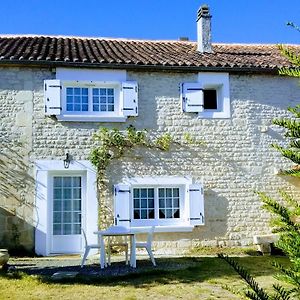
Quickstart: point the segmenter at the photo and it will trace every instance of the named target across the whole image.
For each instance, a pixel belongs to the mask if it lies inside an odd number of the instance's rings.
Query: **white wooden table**
[[[130,266],[134,268],[136,268],[136,239],[135,232],[131,231],[131,230],[124,227],[116,226],[112,226],[106,230],[93,232],[99,236],[100,244],[101,248],[100,249],[100,265],[102,269],[107,266],[106,259],[105,246],[104,237],[128,236],[130,239]]]

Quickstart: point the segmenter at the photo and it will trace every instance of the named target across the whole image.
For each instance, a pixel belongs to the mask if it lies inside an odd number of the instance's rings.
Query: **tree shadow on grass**
[[[113,263],[110,267],[104,269],[100,269],[99,265],[94,264],[88,265],[83,268],[78,264],[58,266],[54,262],[52,266],[35,266],[28,264],[21,267],[15,264],[15,271],[6,273],[1,272],[0,277],[16,279],[22,279],[22,276],[31,275],[38,275],[38,281],[49,284],[80,284],[106,286],[112,286],[116,285],[125,286],[146,287],[158,284],[165,284],[203,282],[205,281],[224,278],[232,278],[232,280],[237,280],[238,276],[226,262],[216,257],[183,257],[179,258],[161,258],[157,259],[157,267],[153,267],[149,260],[138,260],[136,270],[125,265],[124,262]],[[235,259],[255,276],[273,276],[276,272],[271,263],[275,257],[258,257],[260,256],[248,257],[235,257]],[[52,279],[51,275],[58,272],[78,272],[77,276],[71,278]],[[287,263],[287,259],[283,257],[279,257],[281,263]]]

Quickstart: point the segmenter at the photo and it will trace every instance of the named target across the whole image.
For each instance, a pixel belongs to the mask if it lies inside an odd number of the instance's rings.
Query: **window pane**
[[[165,208],[165,199],[159,199],[159,208]]]
[[[66,87],[66,91],[67,95],[73,95],[73,88],[69,88],[71,87],[67,88]]]
[[[148,208],[154,208],[154,199],[149,199],[148,202]]]
[[[173,197],[179,197],[179,188],[173,188]]]
[[[73,108],[73,104],[67,104],[67,111],[73,111],[74,109]]]
[[[106,110],[110,111],[114,111],[114,105],[108,105],[107,107],[109,108]]]
[[[79,224],[73,224],[72,228],[73,226],[73,232],[71,233],[76,234],[80,234],[81,232],[81,225]]]
[[[141,189],[141,198],[147,198],[147,189]]]
[[[106,89],[104,88],[100,88],[100,95],[106,95]]]
[[[64,188],[63,191],[63,195],[64,199],[71,199],[72,197],[72,192],[71,188]]]
[[[79,96],[75,96],[74,99],[74,103],[76,104],[80,104],[81,102],[81,97]]]
[[[107,94],[110,95],[114,95],[114,89],[108,88],[107,90]]]
[[[63,217],[63,222],[66,223],[71,223],[72,221],[72,216],[71,212],[64,212]]]
[[[62,209],[62,201],[54,201],[53,210],[56,211],[61,211]]]
[[[73,203],[73,210],[77,211],[81,211],[81,200],[74,200]]]
[[[63,201],[63,210],[66,211],[70,211],[71,209],[71,201]]]
[[[172,209],[166,209],[166,218],[172,218]]]
[[[81,111],[81,106],[76,104],[74,106],[74,111]]]
[[[141,219],[147,219],[147,210],[143,209],[142,211],[141,209]]]
[[[81,93],[80,88],[74,88],[74,94],[76,95],[80,95]]]
[[[139,191],[141,190],[138,189],[133,189],[134,198],[136,198],[140,197]]]
[[[99,111],[99,105],[93,105],[93,111]]]
[[[166,197],[172,197],[172,189],[171,188],[167,188],[166,191]]]
[[[102,104],[106,104],[106,97],[100,97],[100,103]]]
[[[166,207],[168,208],[172,208],[172,198],[167,198],[166,201]]]
[[[140,210],[134,210],[134,219],[140,219]]]
[[[148,189],[148,198],[154,198],[154,190],[155,189],[152,188]]]
[[[152,209],[150,210],[148,210],[148,214],[149,214],[148,218],[150,219],[154,219],[154,210]]]
[[[72,104],[73,102],[73,96],[67,96],[67,104]]]
[[[106,105],[100,105],[100,111],[106,111],[107,109],[106,110]]]
[[[165,210],[160,209],[159,212],[159,218],[165,218]]]
[[[87,96],[88,94],[88,88],[82,88],[82,95],[83,95]]]
[[[62,185],[62,178],[60,177],[54,177],[53,180],[54,187],[61,187]]]
[[[73,223],[80,223],[81,219],[81,213],[77,212],[74,212],[73,215]]]
[[[73,182],[73,187],[81,187],[81,177],[73,177],[73,179],[72,177],[73,181],[72,184]]]
[[[61,229],[62,225],[61,227],[61,224],[54,224],[53,227],[53,234],[56,235],[61,235],[62,234]]]
[[[82,105],[82,111],[88,111],[88,105]]]
[[[71,187],[72,185],[72,178],[70,177],[62,177],[63,179],[63,186],[66,187]]]
[[[147,199],[142,199],[141,202],[141,208],[147,208]]]
[[[54,196],[53,194],[54,199],[62,199],[62,189],[60,188],[55,188],[54,191]]]
[[[173,201],[173,207],[175,208],[179,208],[179,198],[174,198]]]
[[[140,208],[140,200],[138,199],[134,199],[134,208]]]
[[[54,212],[53,217],[53,222],[56,223],[61,223],[62,221],[62,216],[61,212]]]
[[[72,233],[72,225],[70,224],[64,224],[63,227],[63,233],[64,235],[68,235]]]
[[[95,88],[93,88],[92,91],[94,96],[98,96],[99,94],[99,89]]]
[[[114,102],[114,98],[112,97],[108,97],[108,102],[109,104],[113,104]]]
[[[83,104],[87,104],[88,102],[88,97],[87,96],[83,96],[82,98],[82,102]]]
[[[81,189],[79,188],[74,188],[73,191],[73,199],[81,199]]]
[[[159,198],[165,197],[165,189],[161,188],[159,188]]]
[[[173,217],[176,218],[180,218],[180,210],[179,209],[175,209],[174,211],[173,209]]]

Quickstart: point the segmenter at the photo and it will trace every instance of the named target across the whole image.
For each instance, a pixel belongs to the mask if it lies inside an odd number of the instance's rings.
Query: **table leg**
[[[136,239],[135,235],[133,235],[130,237],[131,243],[130,260],[130,266],[134,268],[136,268]]]
[[[106,265],[105,250],[105,248],[104,239],[102,235],[100,235],[100,262],[101,269],[103,269]]]

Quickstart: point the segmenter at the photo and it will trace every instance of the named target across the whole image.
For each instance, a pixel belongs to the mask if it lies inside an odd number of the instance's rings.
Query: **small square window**
[[[212,109],[216,110],[218,108],[217,101],[217,90],[213,89],[207,89],[203,90],[203,95],[204,109]]]

